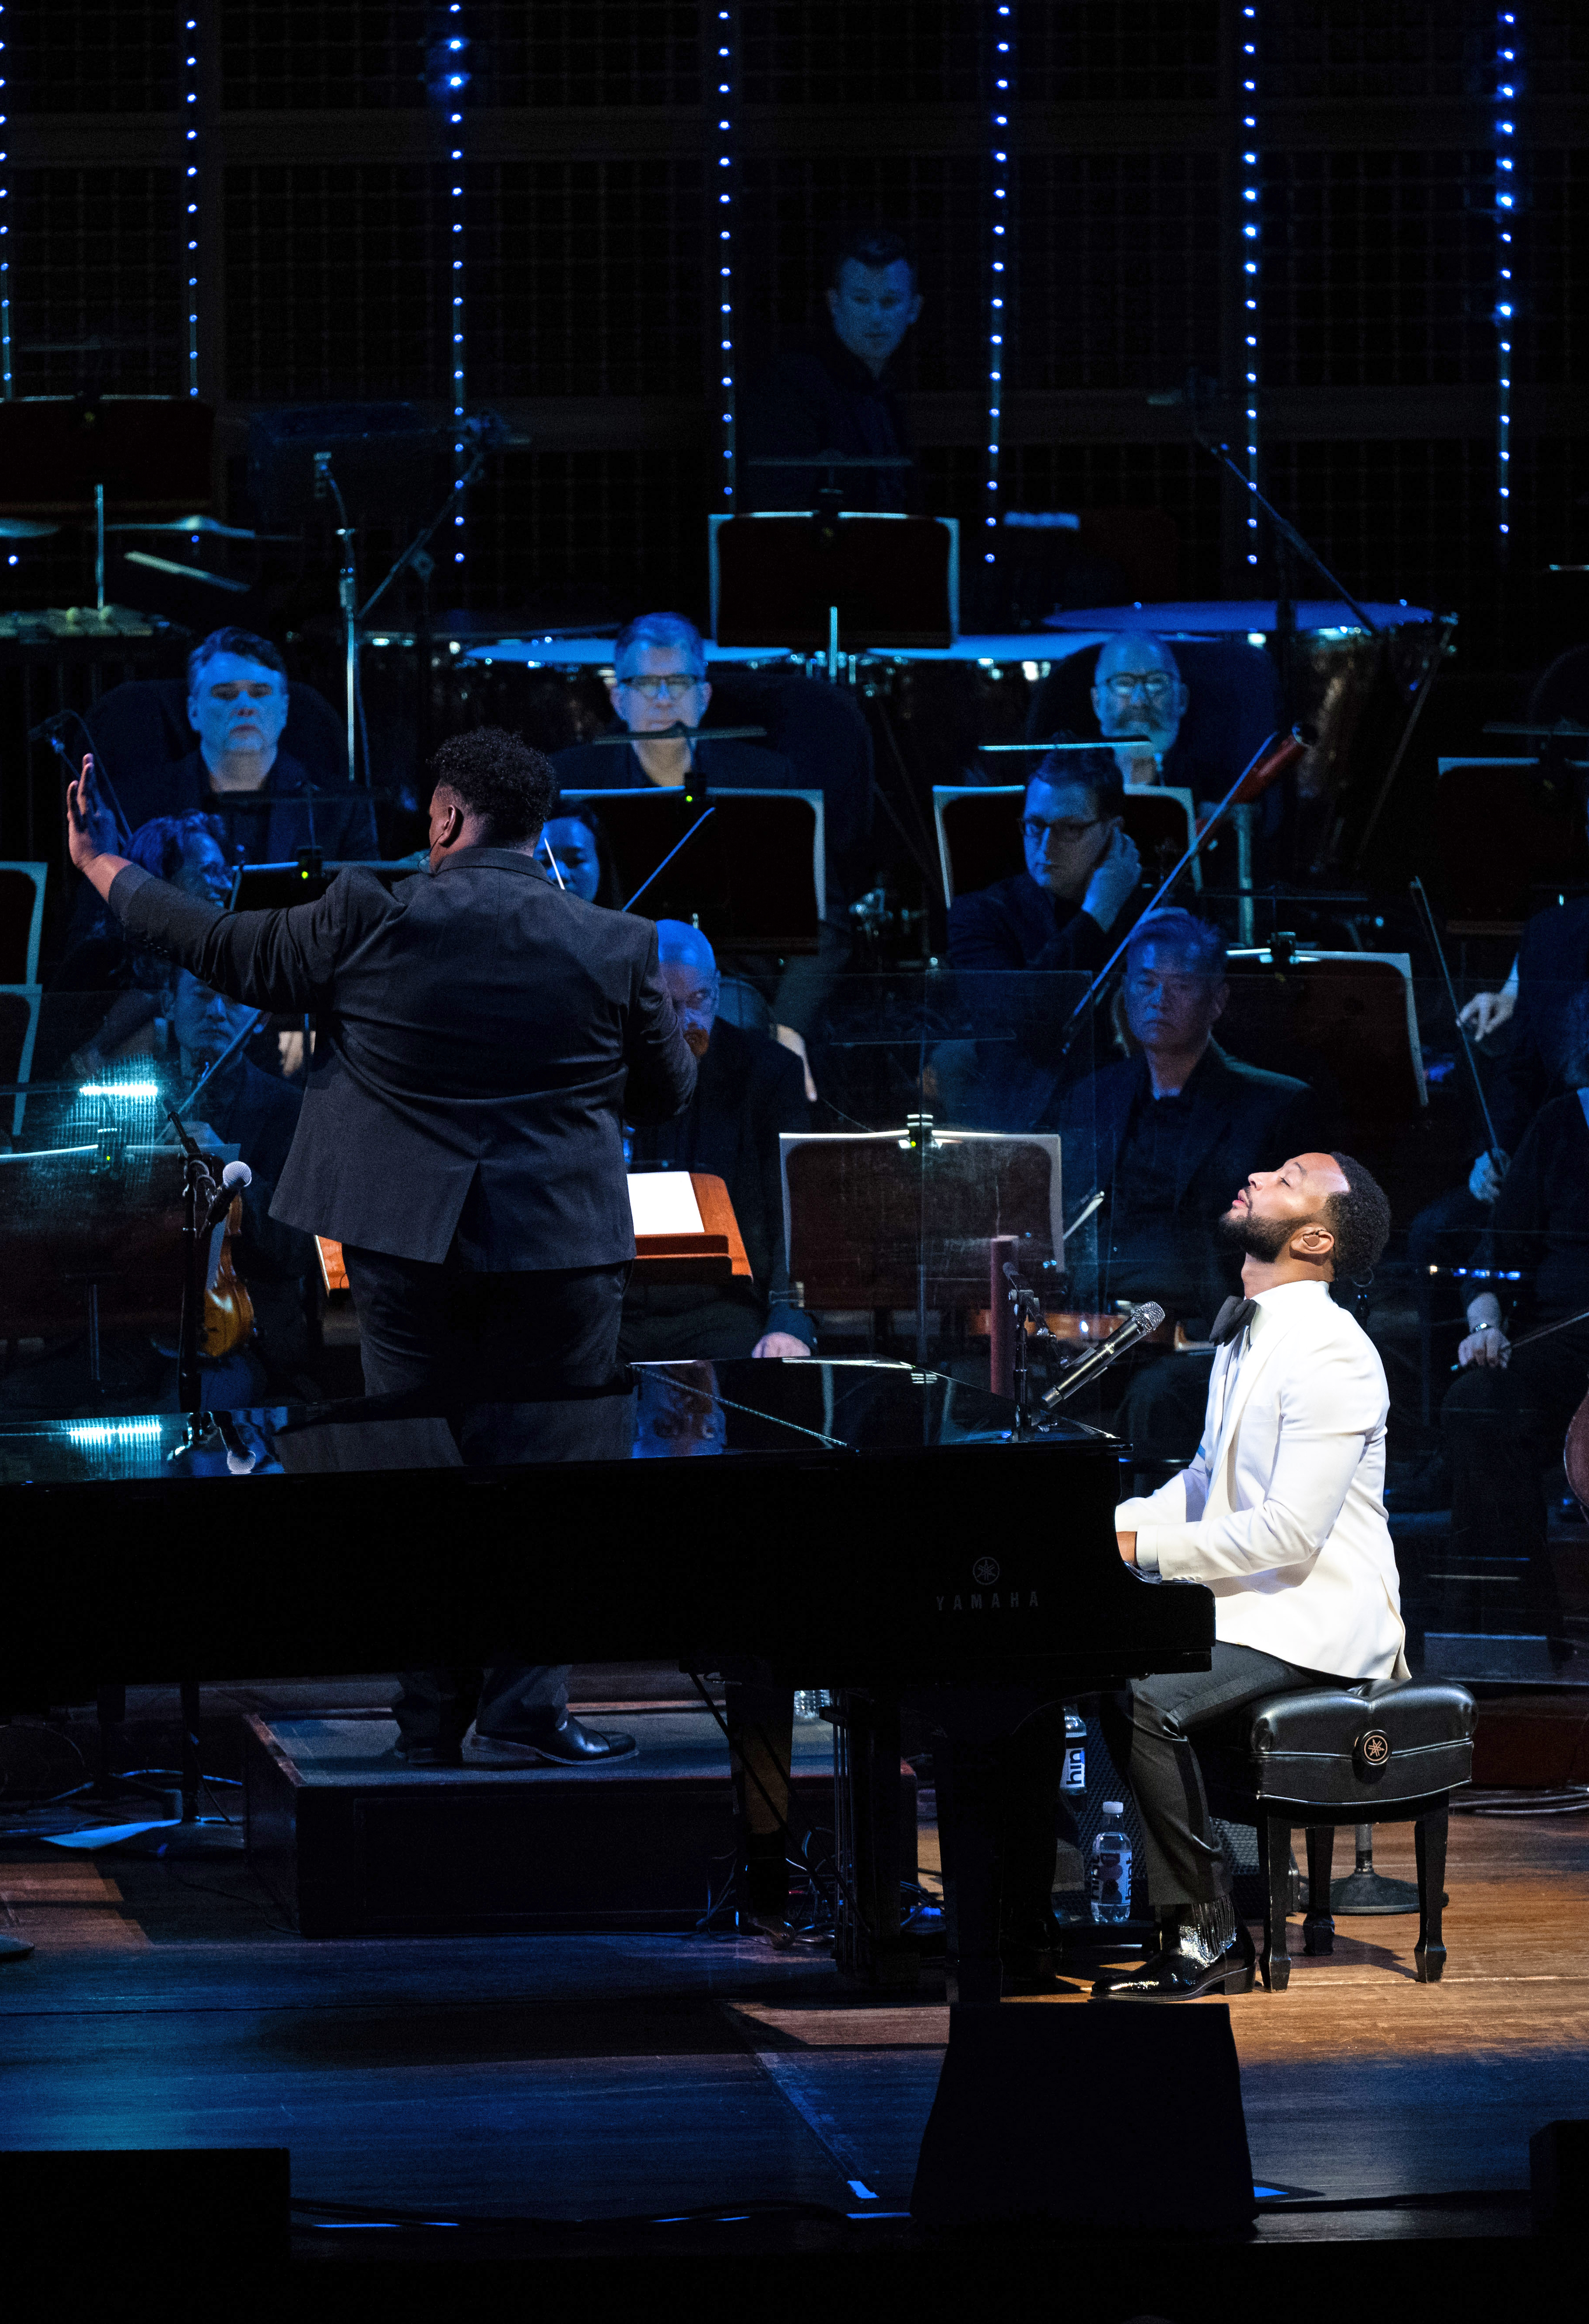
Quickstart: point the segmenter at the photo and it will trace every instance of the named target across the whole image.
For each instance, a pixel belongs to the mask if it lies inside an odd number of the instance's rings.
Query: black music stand
[[[684,786],[619,790],[568,790],[560,794],[565,806],[585,806],[599,815],[615,861],[625,909],[636,906],[645,918],[692,920],[717,951],[787,954],[816,953],[826,904],[825,804],[821,791],[707,788],[692,778]]]
[[[317,849],[306,849],[292,862],[241,864],[234,872],[229,908],[232,911],[282,908],[319,899],[343,869],[357,868],[374,872],[389,890],[403,880],[426,874],[416,864],[367,859],[322,860]]]
[[[786,1257],[791,1280],[799,1282],[808,1308],[914,1309],[918,1370],[927,1370],[927,1314],[930,1306],[981,1309],[988,1301],[989,1242],[995,1236],[1015,1236],[1023,1274],[1063,1260],[1060,1139],[1056,1134],[935,1130],[930,1116],[919,1115],[899,1130],[864,1133],[780,1134]]]
[[[718,645],[827,653],[832,675],[840,651],[950,647],[958,632],[958,524],[954,519],[880,514],[813,512],[708,518],[713,638]]]

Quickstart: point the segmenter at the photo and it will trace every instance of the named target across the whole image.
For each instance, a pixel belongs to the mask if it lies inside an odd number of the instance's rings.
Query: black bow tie
[[[1253,1299],[1231,1296],[1225,1300],[1214,1322],[1210,1336],[1215,1345],[1224,1345],[1235,1339],[1249,1325],[1257,1311],[1257,1304]]]

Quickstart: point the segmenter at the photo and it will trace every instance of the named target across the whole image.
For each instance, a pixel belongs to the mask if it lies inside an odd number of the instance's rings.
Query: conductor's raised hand
[[[83,758],[80,774],[68,784],[66,798],[69,849],[72,864],[88,878],[103,898],[108,898],[110,886],[126,861],[112,852],[116,835],[114,817],[99,796],[94,779],[94,761],[90,754]]]

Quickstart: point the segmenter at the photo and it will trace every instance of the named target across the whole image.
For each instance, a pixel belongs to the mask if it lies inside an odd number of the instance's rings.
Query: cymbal
[[[24,540],[42,538],[56,534],[60,528],[54,523],[14,517],[0,517],[0,539]]]
[[[280,540],[296,539],[296,535],[261,535],[248,529],[232,527],[206,513],[163,521],[125,521],[106,527],[106,532],[198,534],[239,540],[263,539]]]

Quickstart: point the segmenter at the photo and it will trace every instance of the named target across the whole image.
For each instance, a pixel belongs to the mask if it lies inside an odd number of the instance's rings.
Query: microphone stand
[[[1487,1143],[1485,1151],[1496,1156],[1501,1151],[1479,1071],[1475,1052],[1461,1015],[1451,974],[1421,878],[1414,877],[1409,889],[1426,936],[1440,968]]]
[[[178,1355],[178,1405],[188,1416],[187,1450],[203,1434],[201,1354],[203,1302],[208,1280],[207,1255],[210,1233],[229,1209],[236,1188],[216,1179],[207,1157],[181,1124],[176,1110],[167,1106],[168,1118],[184,1153],[182,1253],[182,1287]]]
[[[1045,1411],[1054,1407],[1069,1397],[1165,1321],[1165,1311],[1154,1301],[1132,1307],[1126,1323],[1071,1368],[1063,1379],[1046,1393],[1041,1402]]]

